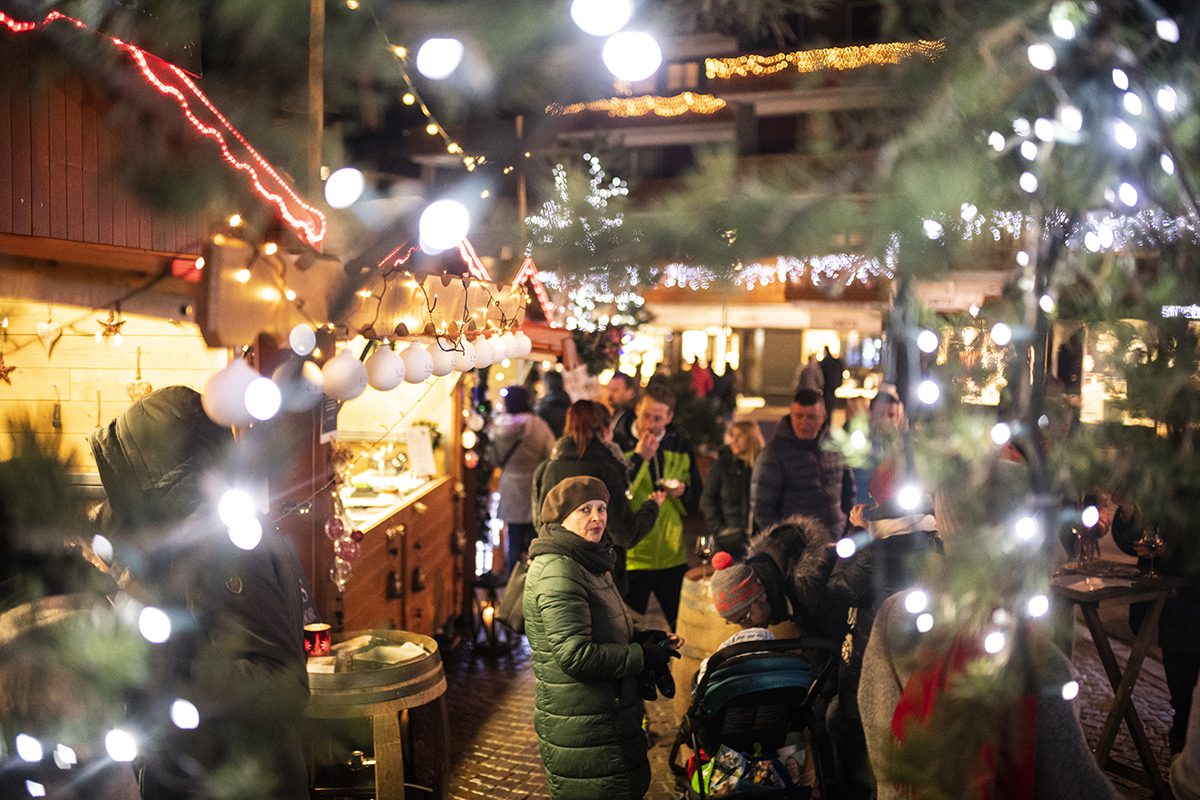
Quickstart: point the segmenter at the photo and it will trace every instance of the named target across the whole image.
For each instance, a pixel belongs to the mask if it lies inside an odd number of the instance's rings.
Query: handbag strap
[[[528,423],[527,420],[522,426],[521,432],[516,440],[501,459],[497,465],[501,469],[503,469],[523,441]]]

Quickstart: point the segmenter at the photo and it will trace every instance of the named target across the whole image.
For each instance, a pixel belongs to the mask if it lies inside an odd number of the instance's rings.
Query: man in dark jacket
[[[308,693],[303,644],[304,610],[301,569],[291,545],[249,509],[223,503],[220,512],[212,488],[223,491],[233,440],[230,430],[211,423],[202,409],[198,393],[178,385],[151,394],[88,437],[110,505],[114,533],[128,545],[139,545],[141,561],[132,562],[132,596],[166,611],[173,623],[168,641],[156,646],[146,696],[132,703],[143,727],[156,732],[143,744],[142,793],[147,800],[211,798],[219,793],[291,800],[308,796],[308,778],[299,734]],[[186,698],[199,711],[199,726],[188,730],[178,728],[167,718],[171,698]],[[237,775],[247,776],[250,786],[236,787]]]
[[[825,449],[827,415],[820,393],[805,389],[797,392],[790,407],[790,413],[780,423],[774,436],[756,462],[752,478],[752,502],[755,525],[760,531],[791,515],[814,516],[827,528],[831,536],[838,537],[845,530],[847,514],[855,499],[854,476],[839,454]]]
[[[556,438],[563,435],[567,410],[571,404],[571,399],[565,390],[562,374],[555,371],[548,371],[543,377],[544,394],[537,402],[534,409],[536,414],[547,422]]]

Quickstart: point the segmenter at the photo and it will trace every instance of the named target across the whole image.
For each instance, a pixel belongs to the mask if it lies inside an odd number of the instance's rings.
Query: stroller
[[[798,750],[786,744],[805,734],[822,797],[828,797],[821,758],[812,758],[824,731],[812,708],[822,689],[836,669],[833,644],[827,639],[807,637],[798,639],[750,641],[723,648],[711,657],[695,688],[692,703],[681,725],[670,757],[674,772],[688,780],[687,797],[701,800],[710,796],[772,800],[802,800],[812,796],[812,790],[797,772],[803,773],[803,758],[784,767],[787,758],[776,759],[771,767],[766,755]],[[694,753],[688,769],[677,765],[677,755],[685,743]],[[753,773],[775,771],[776,777]],[[746,759],[744,753],[761,756]]]

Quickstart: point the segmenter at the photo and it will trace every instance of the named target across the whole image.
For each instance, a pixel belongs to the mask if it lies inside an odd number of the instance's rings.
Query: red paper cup
[[[304,647],[306,655],[312,657],[329,656],[331,651],[331,625],[323,623],[312,623],[304,626]]]

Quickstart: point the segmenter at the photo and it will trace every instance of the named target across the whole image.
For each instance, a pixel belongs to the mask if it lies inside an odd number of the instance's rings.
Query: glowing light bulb
[[[170,714],[172,721],[178,728],[189,730],[197,728],[199,724],[200,719],[198,710],[195,705],[184,699],[176,699],[172,704],[170,710]]]
[[[470,224],[469,212],[462,204],[454,200],[444,199],[430,204],[421,215],[418,226],[420,247],[428,253],[436,253],[456,247],[467,235]]]
[[[1136,205],[1139,197],[1137,189],[1128,182],[1124,182],[1119,185],[1117,195],[1121,202],[1128,207],[1132,207]]]
[[[859,429],[850,434],[850,444],[853,449],[858,450],[866,450],[869,445],[869,441],[865,433]]]
[[[247,411],[256,419],[262,421],[268,420],[274,417],[280,409],[282,402],[282,395],[280,389],[269,377],[259,377],[250,382],[245,391],[244,400]]]
[[[1027,251],[1021,250],[1017,252],[1015,258],[1016,262],[1019,266],[1024,267],[1028,266],[1030,262],[1030,257]]]
[[[436,123],[431,122],[427,124],[425,129],[428,135],[432,136],[436,136],[440,131],[440,129]]]
[[[1073,132],[1078,132],[1082,130],[1083,124],[1083,119],[1082,112],[1075,106],[1068,105],[1060,107],[1058,114],[1058,118],[1064,128]]]
[[[960,218],[965,222],[970,222],[974,220],[978,213],[978,208],[973,204],[968,202],[962,204],[960,210]]]
[[[240,549],[248,551],[252,550],[261,542],[263,530],[261,523],[256,517],[249,517],[229,526],[227,532],[232,543]]]
[[[289,332],[289,345],[296,354],[302,356],[306,356],[312,353],[316,346],[316,335],[314,330],[306,324],[298,324]]]
[[[1164,86],[1157,91],[1155,97],[1156,103],[1162,111],[1169,113],[1174,112],[1178,106],[1178,95],[1172,87],[1168,86]]]
[[[917,337],[917,346],[920,351],[929,355],[938,349],[939,343],[937,334],[931,330],[925,329],[920,331]]]
[[[1084,245],[1087,250],[1094,253],[1101,251],[1101,246],[1099,236],[1093,231],[1088,231],[1084,237]]]
[[[1032,173],[1027,171],[1021,174],[1018,182],[1021,189],[1028,193],[1033,193],[1037,191],[1039,184],[1037,177]]]
[[[1056,305],[1054,300],[1049,294],[1043,294],[1039,300],[1039,306],[1043,312],[1049,314],[1054,312]]]
[[[1028,541],[1036,535],[1039,527],[1037,522],[1032,516],[1025,516],[1018,519],[1014,526],[1014,531],[1017,538],[1023,541]]]
[[[1138,138],[1135,129],[1123,120],[1117,120],[1114,125],[1113,133],[1114,139],[1121,147],[1128,150],[1132,150],[1137,147]]]
[[[365,177],[361,171],[352,167],[344,167],[333,172],[325,183],[324,194],[327,202],[333,209],[344,209],[350,207],[361,197],[365,188]]]
[[[1093,527],[1098,524],[1100,517],[1099,509],[1093,505],[1085,507],[1081,513],[1081,522],[1087,527]]]
[[[854,555],[857,550],[857,545],[853,539],[849,537],[844,537],[838,541],[835,547],[836,554],[841,558],[848,558]]]
[[[936,221],[931,219],[927,219],[922,222],[924,232],[927,238],[931,240],[939,240],[944,234],[944,230],[942,225]]]
[[[626,25],[632,16],[634,10],[632,0],[574,0],[570,9],[571,18],[581,30],[593,36],[602,37],[614,34]]]
[[[465,49],[461,41],[454,38],[439,38],[435,37],[425,41],[418,50],[416,58],[416,65],[419,72],[427,78],[434,80],[439,80],[447,78],[457,69],[463,58]]]
[[[228,223],[230,227],[238,227],[242,225],[244,221],[242,216],[238,213],[233,213],[228,219]]]
[[[18,755],[22,760],[32,763],[40,762],[44,756],[42,746],[37,739],[24,733],[19,733],[15,739],[16,750]]]
[[[109,731],[105,738],[105,748],[110,758],[118,762],[131,762],[137,757],[138,751],[137,740],[128,732],[118,728]]]
[[[1027,119],[1023,117],[1019,117],[1014,119],[1012,124],[1014,132],[1021,137],[1029,136],[1032,131],[1031,125]]]
[[[1039,594],[1032,597],[1028,602],[1026,607],[1029,615],[1036,618],[1044,616],[1049,610],[1049,598],[1043,594]]]
[[[927,609],[929,600],[927,594],[922,590],[916,589],[907,593],[904,599],[904,605],[906,610],[912,614],[919,614]]]
[[[219,519],[227,526],[238,524],[246,519],[256,517],[256,505],[249,493],[239,489],[229,489],[219,498],[217,510]]]
[[[1165,153],[1160,156],[1160,166],[1167,175],[1173,175],[1175,170],[1175,165],[1173,159],[1167,154]]]
[[[1141,99],[1136,93],[1130,92],[1126,92],[1123,96],[1123,105],[1126,111],[1133,115],[1141,115],[1143,108],[1143,104]]]
[[[411,92],[407,92],[402,95],[401,100],[403,104],[407,106],[411,106],[415,103],[416,99],[415,95]]]
[[[1013,333],[1011,327],[1004,323],[1000,322],[995,324],[991,329],[990,334],[993,342],[998,346],[1007,346],[1012,340]]]
[[[1041,71],[1048,71],[1053,69],[1056,64],[1056,55],[1052,46],[1047,43],[1041,42],[1029,46],[1027,49],[1027,56],[1030,63],[1037,69]]]
[[[1073,40],[1076,35],[1075,25],[1068,19],[1064,17],[1057,17],[1051,21],[1051,29],[1055,36],[1064,40]]]
[[[1155,24],[1157,35],[1166,42],[1173,43],[1178,43],[1180,36],[1180,32],[1177,24],[1173,19],[1167,18],[1162,18],[1157,20]]]
[[[146,640],[155,644],[160,644],[167,641],[171,634],[171,621],[165,612],[153,606],[146,606],[139,615],[138,624],[139,631]]]
[[[984,648],[987,653],[995,655],[999,653],[1004,649],[1006,642],[1006,637],[1001,631],[993,631],[986,636],[984,640]]]
[[[1130,85],[1128,76],[1121,68],[1114,68],[1111,73],[1112,81],[1115,87],[1123,91],[1128,90]]]
[[[1077,681],[1071,680],[1063,684],[1061,691],[1062,698],[1068,702],[1074,700],[1078,695],[1081,687]]]
[[[922,493],[918,487],[912,485],[908,485],[900,489],[897,495],[897,501],[901,508],[908,511],[914,510],[920,505]]]
[[[645,32],[625,31],[610,35],[603,48],[602,57],[605,65],[616,78],[633,83],[648,78],[657,71],[662,62],[662,51],[654,37]]]
[[[991,440],[997,445],[1004,445],[1011,439],[1012,433],[1011,427],[1006,423],[1000,422],[993,426],[990,433]]]
[[[996,152],[1002,152],[1006,146],[1006,140],[1003,134],[997,131],[992,131],[988,137],[988,143]]]
[[[247,268],[243,268],[234,273],[234,277],[237,282],[244,284],[248,283],[251,278],[251,271]]]
[[[1032,161],[1036,160],[1038,153],[1038,148],[1035,142],[1026,139],[1020,146],[1020,155],[1027,160]]]
[[[934,619],[932,614],[926,612],[919,615],[916,620],[916,627],[919,633],[926,633],[933,629]]]
[[[925,380],[920,383],[917,390],[917,395],[920,402],[927,405],[934,405],[940,398],[940,389],[934,381],[930,380]]]
[[[1035,122],[1033,128],[1035,137],[1044,142],[1049,142],[1054,140],[1055,136],[1054,124],[1052,120],[1040,116]]]
[[[58,743],[55,747],[53,753],[53,758],[57,767],[64,770],[69,769],[78,763],[78,756],[74,749],[62,743]]]

